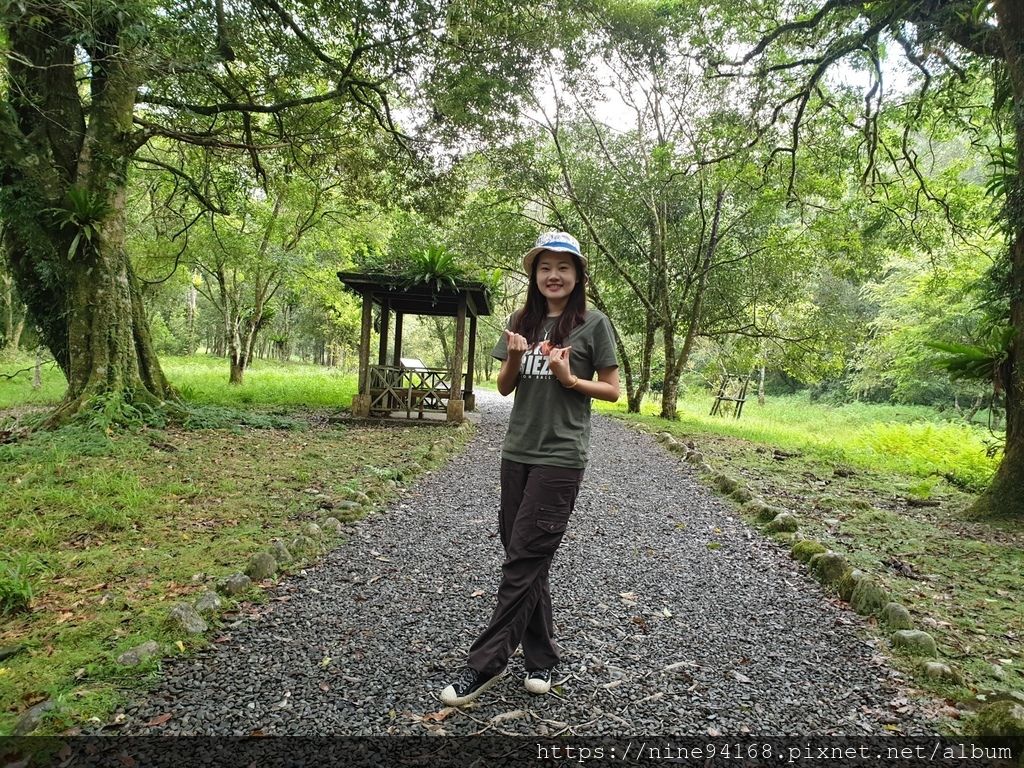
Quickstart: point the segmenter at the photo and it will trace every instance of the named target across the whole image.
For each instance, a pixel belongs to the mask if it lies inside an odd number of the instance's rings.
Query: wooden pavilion
[[[414,410],[421,420],[426,412],[443,412],[448,422],[462,422],[465,412],[474,410],[473,380],[477,318],[491,314],[490,295],[482,283],[463,281],[439,287],[425,283],[409,284],[407,279],[399,276],[374,273],[338,272],[339,279],[346,287],[362,296],[362,314],[359,353],[359,378],[358,393],[352,400],[352,414],[359,417],[402,415],[410,419]],[[451,369],[442,369],[404,365],[402,359],[402,327],[404,315],[456,317],[455,341]],[[374,303],[379,307],[380,340],[376,366],[370,363],[371,329]],[[390,315],[395,314],[394,339],[389,360]],[[468,360],[465,356],[467,316],[469,320]]]

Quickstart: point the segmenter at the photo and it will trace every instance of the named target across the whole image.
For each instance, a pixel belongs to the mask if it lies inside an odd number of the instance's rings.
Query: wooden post
[[[394,367],[400,367],[402,344],[403,321],[404,315],[400,312],[396,312],[395,323],[395,338],[393,362]]]
[[[380,315],[380,328],[379,345],[378,364],[382,366],[386,365],[388,342],[388,336],[390,312],[390,302],[386,300],[381,302]]]
[[[473,313],[470,317],[469,334],[469,344],[467,368],[464,400],[465,398],[465,410],[471,412],[475,410],[475,396],[473,389],[475,374],[475,361],[477,326],[477,316]]]
[[[452,361],[450,391],[447,412],[447,422],[462,422],[464,417],[464,404],[462,389],[462,371],[466,324],[467,304],[465,293],[459,299],[455,336],[455,347]]]
[[[372,293],[366,292],[363,297],[360,343],[359,354],[359,373],[358,394],[353,398],[352,407],[353,415],[363,417],[369,416],[370,404],[371,400],[369,390],[369,349],[372,318]]]

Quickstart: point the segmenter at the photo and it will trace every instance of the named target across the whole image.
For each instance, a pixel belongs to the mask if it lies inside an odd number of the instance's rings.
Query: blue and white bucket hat
[[[533,264],[537,256],[544,251],[551,251],[571,253],[580,259],[585,268],[587,264],[587,260],[581,252],[579,242],[569,233],[561,231],[549,231],[541,234],[537,239],[534,246],[524,254],[522,263],[524,271],[527,275],[531,274]]]

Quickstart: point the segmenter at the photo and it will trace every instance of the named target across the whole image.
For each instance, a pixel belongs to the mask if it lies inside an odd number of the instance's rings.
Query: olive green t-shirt
[[[544,328],[543,341],[534,345],[523,355],[513,408],[503,446],[502,458],[521,463],[576,468],[583,468],[587,465],[591,428],[591,398],[562,385],[549,370],[546,339],[558,317],[549,318]],[[570,354],[570,371],[581,379],[593,379],[595,371],[617,365],[613,332],[608,318],[601,312],[591,309],[586,314],[583,323],[576,327],[563,344],[572,347]],[[508,358],[506,336],[502,334],[492,353],[495,358],[503,361]]]

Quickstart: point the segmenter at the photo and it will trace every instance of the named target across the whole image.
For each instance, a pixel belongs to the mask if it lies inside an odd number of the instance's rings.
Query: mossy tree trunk
[[[0,110],[0,217],[5,221],[4,241],[16,285],[31,318],[41,329],[43,340],[68,380],[67,394],[50,421],[57,424],[78,413],[94,396],[155,405],[175,396],[157,362],[142,304],[140,289],[125,250],[125,200],[128,164],[135,147],[132,121],[135,95],[139,84],[126,57],[106,52],[118,50],[120,31],[114,23],[100,31],[89,51],[91,88],[87,98],[81,97],[73,36],[73,20],[62,16],[59,8],[47,4],[45,17],[19,16],[9,26],[8,95]]]
[[[1018,0],[997,0],[994,4],[999,24],[998,29],[1013,94],[1016,147],[1016,175],[1009,186],[1006,209],[1010,242],[1010,322],[1014,331],[1003,375],[1006,392],[1006,437],[1004,457],[990,486],[977,501],[975,508],[979,511],[1009,514],[1024,520],[1024,5]]]

